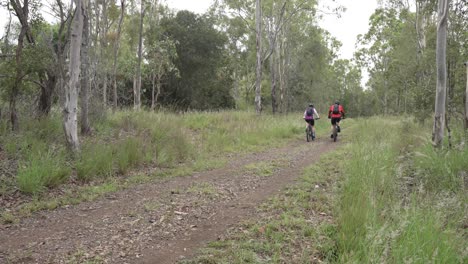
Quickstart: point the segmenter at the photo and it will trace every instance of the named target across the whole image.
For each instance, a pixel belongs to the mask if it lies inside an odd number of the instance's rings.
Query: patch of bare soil
[[[338,144],[325,139],[306,144],[303,140],[296,140],[287,146],[249,155],[232,160],[223,168],[156,183],[142,185],[109,195],[97,201],[77,205],[50,211],[40,212],[14,226],[0,226],[0,263],[82,263],[88,261],[107,263],[174,263],[179,260],[193,255],[197,250],[208,242],[219,238],[227,230],[243,220],[255,217],[255,207],[296,180],[301,174],[304,168],[318,160],[321,155],[334,149]]]

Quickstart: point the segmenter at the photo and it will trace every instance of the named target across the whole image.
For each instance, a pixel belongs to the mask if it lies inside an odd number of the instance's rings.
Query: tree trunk
[[[117,61],[119,46],[120,37],[121,33],[122,25],[125,13],[125,0],[121,0],[121,12],[118,26],[117,35],[114,45],[114,51],[113,72],[113,83],[112,81],[113,89],[113,110],[115,111],[117,108],[118,101],[117,86]]]
[[[141,0],[141,12],[140,16],[139,35],[138,57],[138,60],[136,74],[136,85],[134,95],[135,93],[134,102],[134,109],[138,111],[139,110],[141,109],[141,94],[142,78],[141,73],[142,53],[143,31],[143,23],[146,9],[145,6],[145,1]]]
[[[437,74],[436,99],[435,102],[435,112],[432,139],[434,147],[441,147],[444,135],[445,120],[446,92],[447,81],[446,58],[446,50],[447,28],[448,4],[449,0],[439,0],[438,5],[438,15],[437,38],[436,54]]]
[[[49,114],[52,107],[52,103],[53,91],[54,91],[57,84],[57,76],[54,75],[56,74],[48,74],[48,78],[46,78],[47,80],[40,82],[44,85],[41,85],[41,92],[39,100],[39,111],[41,116],[46,116]]]
[[[70,78],[65,90],[64,123],[65,136],[69,147],[73,152],[79,151],[79,142],[77,130],[78,128],[77,119],[78,97],[78,93],[80,70],[80,53],[82,41],[83,25],[84,20],[83,15],[84,0],[74,0],[76,7],[75,15],[73,19],[73,25],[70,46],[69,72]]]
[[[156,74],[153,73],[151,77],[152,77],[151,79],[152,83],[151,104],[151,110],[154,110],[155,108],[155,95],[156,79],[155,81],[156,77]]]
[[[105,108],[106,106],[107,109],[108,103],[108,87],[107,60],[105,56],[104,52],[107,46],[107,40],[106,42],[108,26],[107,11],[107,2],[103,0],[102,15],[103,20],[102,27],[102,32],[100,40],[101,42],[100,52],[101,64],[103,87],[103,102]],[[96,5],[98,5],[98,1],[96,1]]]
[[[464,63],[466,67],[466,87],[464,101],[465,105],[464,108],[464,118],[465,122],[464,123],[465,133],[467,133],[468,131],[468,61]]]
[[[278,66],[279,86],[279,90],[280,95],[279,102],[279,109],[280,113],[284,113],[283,99],[284,101],[284,83],[285,71],[284,64],[285,60],[284,53],[284,42],[281,40],[278,51]]]
[[[261,2],[260,0],[256,0],[256,59],[257,57],[256,66],[256,80],[255,99],[256,113],[261,115],[262,110],[261,93],[262,71],[262,54],[261,56],[262,48],[262,30],[261,23],[262,19]]]
[[[89,58],[88,54],[89,46],[89,30],[90,30],[88,9],[87,7],[87,3],[83,8],[83,32],[82,41],[81,60],[82,58],[81,70],[82,74],[81,79],[81,113],[81,131],[82,135],[89,135],[90,133],[89,113]]]
[[[18,37],[18,41],[16,51],[16,75],[15,82],[12,87],[12,90],[10,96],[10,101],[9,105],[10,109],[10,120],[12,127],[12,131],[18,131],[19,129],[18,113],[17,112],[16,105],[17,99],[22,82],[23,77],[22,58],[24,43],[24,39],[27,34],[28,30],[28,24],[27,24],[29,9],[29,0],[24,0],[22,8],[18,1],[11,0],[11,3],[14,8],[16,13],[18,17],[21,22],[21,28],[20,33]]]
[[[156,83],[156,89],[155,102],[155,106],[157,105],[158,99],[161,93],[161,74],[159,73],[157,74]]]
[[[277,105],[278,107],[276,91],[277,87],[276,76],[276,64],[275,59],[276,55],[273,53],[270,58],[271,84],[271,91],[272,109],[272,113],[275,114],[277,113]]]

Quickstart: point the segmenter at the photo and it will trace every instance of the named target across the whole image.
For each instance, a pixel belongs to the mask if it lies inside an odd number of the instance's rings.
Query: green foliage
[[[116,161],[119,173],[124,174],[128,171],[129,168],[133,168],[139,165],[144,161],[145,153],[144,154],[145,149],[143,144],[141,140],[137,138],[128,138],[121,142],[118,147],[118,151],[116,157]]]
[[[433,109],[437,74],[435,66],[436,35],[437,21],[431,18],[436,16],[437,5],[436,1],[418,1],[416,13],[402,2],[390,1],[383,1],[388,3],[375,11],[369,20],[369,31],[359,38],[359,50],[355,53],[356,61],[363,67],[367,68],[370,78],[367,84],[369,92],[377,103],[366,108],[370,112],[376,114],[390,114],[415,113],[420,120],[424,120]],[[456,115],[457,109],[462,103],[465,84],[465,70],[463,63],[466,58],[466,45],[468,38],[465,32],[468,25],[466,6],[462,7],[462,1],[457,0],[450,5],[447,41],[448,86],[448,115]]]
[[[427,135],[421,134],[421,128],[415,125],[413,120],[386,119],[359,120],[359,135],[352,143],[344,174],[344,180],[339,201],[336,206],[337,216],[337,231],[336,236],[338,249],[337,254],[339,263],[371,262],[376,261],[380,262],[389,261],[393,263],[409,262],[416,263],[460,263],[465,245],[458,243],[463,240],[459,233],[464,216],[462,203],[467,198],[463,190],[464,183],[459,179],[455,182],[449,173],[440,174],[441,170],[455,174],[467,168],[455,156],[435,154],[428,150],[426,146],[420,147]]]
[[[23,192],[31,194],[36,194],[42,191],[47,187],[55,187],[67,180],[71,173],[71,169],[63,158],[63,153],[56,156],[49,152],[45,153],[38,152],[40,153],[33,153],[27,158],[25,162],[21,163],[18,170],[17,180],[19,189]]]
[[[108,177],[112,175],[114,171],[114,164],[113,166],[114,155],[113,148],[108,145],[92,144],[92,143],[83,147],[80,157],[76,163],[76,167],[77,175],[78,179],[86,182],[91,180],[96,177]]]
[[[166,112],[146,112],[120,111],[113,114],[108,114],[105,119],[100,119],[92,136],[82,138],[82,149],[80,154],[72,157],[66,151],[62,145],[64,141],[59,116],[52,116],[48,119],[32,120],[27,123],[28,131],[22,131],[15,135],[8,131],[2,139],[2,147],[10,158],[18,160],[17,180],[10,185],[3,186],[2,193],[10,193],[12,188],[19,188],[22,192],[35,195],[37,200],[22,209],[25,213],[72,204],[98,197],[101,192],[96,190],[76,196],[72,190],[70,195],[54,200],[47,200],[46,190],[68,182],[72,169],[76,169],[76,176],[79,181],[94,186],[111,182],[113,186],[110,191],[165,177],[187,176],[195,172],[218,168],[227,162],[226,153],[254,151],[259,151],[267,147],[276,146],[286,143],[288,139],[302,137],[305,124],[302,120],[302,114],[278,116],[264,115],[259,117],[253,113],[231,111],[177,114]],[[125,177],[129,171],[139,169],[144,165],[159,169],[155,173],[132,178]],[[254,164],[250,170],[259,175],[268,175],[273,169],[282,164]],[[328,130],[328,124],[319,121],[318,130],[323,131]]]
[[[179,11],[175,17],[164,18],[161,22],[161,26],[164,30],[163,35],[171,38],[176,44],[177,56],[174,61],[174,64],[179,71],[180,78],[171,77],[170,84],[173,88],[170,95],[162,99],[171,103],[175,102],[178,106],[183,108],[206,109],[215,109],[232,108],[234,104],[233,98],[229,95],[232,83],[230,70],[227,64],[226,52],[225,47],[227,40],[226,36],[221,32],[215,29],[207,18],[187,11]]]
[[[412,262],[413,263],[426,263],[430,262],[445,263],[462,263],[458,251],[457,253],[456,235],[446,231],[442,224],[441,215],[433,210],[427,210],[422,209],[404,217],[408,217],[407,222],[402,223],[398,230],[401,234],[394,239],[391,243],[392,250],[390,258],[391,262],[396,263]]]
[[[414,160],[416,164],[421,171],[418,172],[417,178],[428,190],[436,192],[445,191],[452,191],[457,192],[462,191],[468,172],[468,148],[439,150],[435,149],[430,143],[426,143],[419,153],[417,152]]]

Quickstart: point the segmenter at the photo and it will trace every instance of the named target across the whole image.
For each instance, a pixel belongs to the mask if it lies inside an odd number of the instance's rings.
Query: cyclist
[[[306,123],[306,133],[308,124],[310,124],[312,128],[313,135],[315,135],[315,126],[314,114],[318,119],[320,118],[313,104],[311,102],[308,107],[306,109],[303,117]]]
[[[333,138],[333,126],[336,125],[337,127],[337,132],[341,132],[339,124],[342,118],[344,119],[345,118],[345,114],[344,107],[341,105],[340,105],[339,101],[337,101],[332,105],[330,106],[328,116],[329,120],[331,117],[331,121],[332,127],[331,126],[332,131],[331,138]]]

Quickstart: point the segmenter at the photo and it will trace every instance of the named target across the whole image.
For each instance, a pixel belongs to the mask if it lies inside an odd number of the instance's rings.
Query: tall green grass
[[[76,163],[77,178],[83,182],[87,182],[91,180],[96,177],[101,177],[106,178],[112,175],[114,168],[114,149],[108,145],[104,145],[88,143],[84,145],[81,153],[79,158]]]
[[[338,249],[337,263],[463,263],[466,259],[466,240],[463,240],[463,223],[466,212],[467,193],[463,192],[464,186],[459,173],[466,170],[465,151],[439,152],[430,147],[426,139],[430,136],[421,133],[423,129],[413,124],[412,120],[382,119],[359,120],[359,131],[354,131],[357,135],[351,145],[350,158],[343,173],[346,178],[343,184],[339,201],[336,206],[337,224],[336,238]]]
[[[39,152],[30,154],[26,161],[20,162],[17,178],[18,186],[21,191],[27,193],[36,194],[42,191],[47,187],[56,187],[67,180],[71,172],[70,165],[63,159],[61,155],[55,156],[50,152],[44,153]]]
[[[181,114],[166,112],[145,112],[121,111],[114,113],[108,113],[105,117],[93,123],[94,133],[91,137],[80,137],[82,150],[75,158],[64,151],[65,142],[60,116],[52,114],[50,118],[24,121],[24,125],[19,133],[15,134],[6,131],[2,141],[2,146],[10,158],[18,160],[20,165],[17,174],[17,184],[24,193],[38,193],[66,182],[75,171],[78,180],[84,182],[101,181],[113,176],[125,174],[130,170],[136,169],[144,165],[148,165],[174,169],[182,164],[186,167],[191,165],[195,170],[208,169],[226,161],[219,155],[228,152],[242,152],[260,150],[266,147],[283,144],[284,140],[294,138],[302,129],[300,115],[276,116],[266,115],[258,116],[254,113],[230,111],[214,112],[192,112]],[[220,162],[212,162],[213,158]]]
[[[278,144],[278,142],[284,142],[284,139],[289,139],[295,137],[303,131],[300,114],[280,116],[264,115],[259,116],[252,112],[223,111],[215,113],[188,113],[184,115],[183,120],[184,124],[193,132],[193,136],[201,143],[201,147],[203,151],[212,153],[233,152],[242,152],[256,150],[260,148]]]

